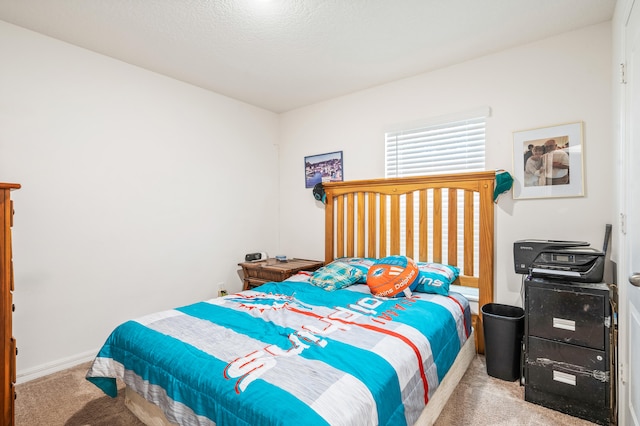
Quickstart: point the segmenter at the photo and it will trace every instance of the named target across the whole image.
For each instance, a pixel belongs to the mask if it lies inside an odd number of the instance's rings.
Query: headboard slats
[[[428,218],[429,218],[427,206],[427,189],[423,189],[419,191],[419,257],[419,261],[427,261],[429,252],[428,247],[429,238],[428,225]]]
[[[338,249],[337,253],[337,257],[344,257],[344,198],[340,196],[337,200],[337,238],[340,243],[338,244],[337,249]]]
[[[493,195],[495,171],[468,173],[324,183],[327,198],[325,224],[325,259],[327,263],[338,257],[351,256],[379,258],[395,254],[404,254],[419,261],[443,262],[458,266],[461,270],[458,284],[479,289],[479,307],[493,301],[494,235],[494,210]],[[476,330],[481,334],[481,311],[474,315]],[[478,350],[483,351],[482,339],[479,335]],[[458,242],[461,236],[462,248]],[[448,224],[444,228],[443,219]]]
[[[473,192],[469,191],[465,191],[464,198],[464,203],[465,207],[464,214],[464,258],[465,260],[463,270],[464,275],[473,276],[474,274],[474,265],[475,263],[473,245],[475,228],[474,230],[474,201]]]
[[[354,256],[354,238],[355,234],[354,225],[354,216],[355,212],[354,197],[354,193],[348,193],[346,199],[347,197],[347,225],[346,248],[346,254],[349,258]]]
[[[405,252],[408,257],[415,259],[414,254],[414,233],[415,235],[414,226],[414,192],[406,193],[405,226]]]
[[[479,189],[480,195],[480,218],[479,241],[480,245],[479,274],[480,279],[478,284],[479,292],[479,306],[493,302],[494,296],[493,290],[494,270],[494,211],[493,196],[495,176],[491,181],[484,181]]]
[[[365,193],[359,191],[357,194],[358,207],[357,214],[357,234],[358,238],[357,243],[357,257],[365,257],[365,220],[366,216],[365,205]]]
[[[385,257],[387,254],[387,218],[386,197],[380,195],[379,200],[379,224],[378,222],[379,230],[379,246],[378,257]]]
[[[395,194],[391,196],[391,209],[390,232],[390,247],[391,253],[400,253],[400,238],[401,234],[400,227],[400,200],[399,195]]]
[[[377,198],[375,192],[369,192],[368,195],[368,244],[367,257],[376,257],[376,243],[377,239],[376,226],[376,212]]]
[[[458,191],[455,189],[448,189],[448,222],[447,220],[448,227],[447,262],[449,265],[458,266],[458,214],[457,216],[458,208]]]
[[[441,188],[435,188],[433,192],[433,238],[432,242],[433,246],[433,262],[442,263],[442,193]]]

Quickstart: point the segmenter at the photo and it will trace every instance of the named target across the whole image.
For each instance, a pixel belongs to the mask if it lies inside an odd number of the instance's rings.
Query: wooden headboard
[[[325,221],[325,263],[340,257],[365,257],[378,258],[396,254],[405,255],[417,261],[444,263],[460,267],[460,276],[456,284],[479,289],[478,308],[493,301],[494,247],[494,207],[493,198],[495,175],[494,171],[468,173],[323,183],[326,194]],[[477,352],[484,353],[484,341],[482,335],[481,310],[473,315]]]

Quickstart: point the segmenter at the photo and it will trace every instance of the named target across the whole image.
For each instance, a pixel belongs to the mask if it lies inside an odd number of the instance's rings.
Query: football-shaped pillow
[[[369,269],[367,276],[367,283],[373,295],[384,297],[390,297],[406,295],[407,297],[411,297],[411,286],[417,284],[416,279],[418,276],[418,268],[416,264],[412,259],[405,256],[396,255],[383,258],[376,261]]]

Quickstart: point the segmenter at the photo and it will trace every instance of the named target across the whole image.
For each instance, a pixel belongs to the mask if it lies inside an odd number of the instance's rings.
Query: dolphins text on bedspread
[[[224,371],[224,378],[229,379],[236,379],[235,392],[239,393],[245,390],[251,383],[277,364],[277,358],[294,356],[299,354],[311,345],[325,347],[328,342],[323,337],[340,330],[346,331],[350,329],[350,325],[360,326],[355,320],[367,314],[371,321],[384,325],[399,315],[399,311],[405,311],[404,305],[415,304],[416,298],[402,298],[392,307],[379,314],[375,309],[381,305],[384,301],[371,297],[364,297],[353,304],[349,304],[348,308],[338,307],[329,315],[322,316],[296,308],[287,303],[278,305],[275,309],[286,309],[315,318],[325,327],[318,327],[314,325],[303,325],[300,330],[288,335],[291,347],[285,350],[276,345],[269,345],[237,359],[228,364]],[[248,300],[243,300],[243,305],[249,307]]]

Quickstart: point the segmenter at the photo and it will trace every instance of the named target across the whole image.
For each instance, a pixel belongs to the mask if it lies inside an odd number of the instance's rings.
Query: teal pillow
[[[328,291],[332,291],[344,288],[357,282],[364,276],[366,280],[366,275],[361,270],[346,263],[335,261],[315,271],[309,281],[313,285]]]
[[[454,266],[437,263],[427,262],[418,262],[418,268],[419,272],[417,280],[417,284],[413,291],[426,293],[430,293],[444,295],[448,295],[450,286],[459,276],[459,268]]]
[[[335,260],[337,262],[345,263],[362,271],[364,275],[356,282],[360,283],[366,283],[367,274],[371,266],[375,263],[377,259],[371,258],[347,257],[343,257]]]

